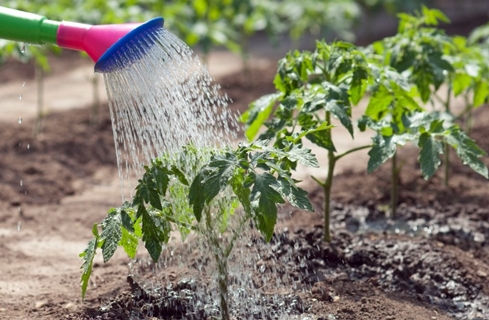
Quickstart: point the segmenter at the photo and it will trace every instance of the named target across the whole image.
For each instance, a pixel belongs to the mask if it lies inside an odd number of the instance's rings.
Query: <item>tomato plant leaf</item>
[[[356,68],[353,74],[351,86],[349,93],[353,104],[356,105],[364,95],[366,91],[367,87],[368,72],[365,69],[361,68]]]
[[[478,81],[478,82],[475,87],[474,91],[474,95],[473,102],[474,107],[478,107],[486,102],[489,98],[489,83],[485,81]]]
[[[257,134],[260,128],[263,124],[269,117],[273,110],[274,105],[277,100],[282,96],[282,93],[278,92],[272,94],[266,95],[258,99],[251,103],[249,108],[240,118],[241,122],[245,123],[246,127],[245,134],[249,141],[253,140]]]
[[[308,192],[298,187],[291,181],[290,177],[285,176],[281,176],[276,180],[281,187],[277,190],[281,195],[282,197],[287,199],[292,205],[300,209],[305,210],[312,212],[315,210],[307,197]]]
[[[79,256],[82,260],[82,264],[81,269],[83,269],[83,273],[81,279],[82,299],[84,299],[88,285],[89,279],[90,278],[93,266],[93,261],[95,256],[99,241],[98,224],[94,224],[92,231],[94,238],[89,241],[87,247]]]
[[[225,153],[227,154],[214,156],[206,166],[202,168],[192,183],[189,193],[189,202],[193,209],[197,220],[200,220],[204,204],[208,204],[212,199],[216,197],[218,193],[226,188],[239,162],[235,155],[231,153]]]
[[[257,227],[264,237],[266,241],[270,240],[272,236],[277,217],[277,204],[285,202],[278,191],[275,190],[280,187],[279,186],[276,178],[267,172],[265,172],[260,174],[250,173],[250,177],[254,184],[251,193],[251,205],[256,214],[255,218],[257,223]]]
[[[391,103],[393,102],[394,98],[392,94],[383,86],[380,86],[374,93],[370,99],[365,112],[365,115],[369,117],[374,120],[379,120],[381,119]]]
[[[145,247],[150,255],[153,261],[157,262],[161,254],[162,250],[162,244],[168,242],[171,229],[170,225],[166,221],[162,219],[157,215],[152,212],[148,212],[144,206],[140,206],[141,211],[142,231],[142,240],[145,244]]]
[[[173,164],[171,171],[183,185],[187,186],[189,185],[188,181],[185,176],[185,175],[179,168],[174,165]],[[166,193],[164,192],[160,193],[163,195]]]
[[[471,139],[467,134],[462,131],[458,127],[454,126],[449,132],[446,138],[448,144],[449,144],[455,149],[457,154],[462,161],[464,165],[468,165],[473,170],[488,179],[488,168],[480,158],[481,157],[486,155],[486,152],[479,147],[474,140]]]
[[[138,239],[134,234],[130,233],[127,229],[123,228],[121,230],[121,238],[119,244],[121,246],[122,246],[127,255],[132,259],[134,259],[136,255],[138,243]]]
[[[420,137],[418,144],[421,149],[419,157],[419,161],[422,173],[424,179],[428,179],[435,173],[441,162],[439,155],[443,153],[443,146],[442,142],[436,139],[436,137],[428,132],[423,132]]]
[[[105,218],[100,225],[101,225],[102,231],[99,238],[103,241],[102,248],[102,253],[104,262],[107,262],[113,255],[117,249],[122,236],[120,211],[116,209],[110,209],[108,214]]]

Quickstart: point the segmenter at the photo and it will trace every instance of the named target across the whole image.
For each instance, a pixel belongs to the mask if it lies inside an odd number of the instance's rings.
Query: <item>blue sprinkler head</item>
[[[95,64],[95,72],[104,73],[108,73],[125,67],[125,66],[143,58],[149,49],[155,44],[155,39],[149,36],[159,28],[163,28],[164,20],[162,17],[157,17],[137,26],[122,37],[114,42],[103,54]]]

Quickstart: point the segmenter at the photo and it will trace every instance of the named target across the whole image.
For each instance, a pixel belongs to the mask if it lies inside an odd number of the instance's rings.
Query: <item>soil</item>
[[[271,243],[266,244],[257,236],[238,248],[241,255],[249,252],[261,258],[249,260],[254,299],[250,302],[235,292],[233,315],[234,319],[313,319],[317,320],[396,319],[489,319],[489,218],[487,181],[453,159],[450,187],[443,187],[439,173],[427,183],[421,178],[415,148],[407,146],[402,151],[401,193],[396,217],[389,217],[389,162],[369,176],[354,157],[345,157],[345,168],[335,178],[333,193],[334,205],[332,219],[333,241],[329,244],[322,242],[322,194],[312,181],[304,181],[317,212],[309,213],[283,206],[280,211],[280,221]],[[81,302],[79,283],[81,262],[78,256],[90,238],[92,225],[102,219],[109,208],[120,205],[121,199],[108,109],[105,105],[97,124],[91,124],[89,108],[50,113],[45,118],[43,133],[32,136],[33,119],[25,119],[21,124],[4,122],[0,126],[0,290],[0,319],[210,319],[217,314],[211,279],[192,268],[192,261],[203,258],[198,251],[189,252],[189,243],[166,250],[167,259],[157,265],[150,263],[144,251],[132,262],[119,251],[106,265],[98,255],[85,301]],[[267,68],[252,69],[252,81],[244,80],[241,72],[217,80],[234,102],[232,107],[243,112],[249,102],[261,95],[273,91],[272,81],[275,68],[273,61]],[[489,119],[489,108],[479,108],[472,136],[485,150],[489,150],[489,134],[485,124]],[[172,256],[189,257],[186,265],[172,261]]]

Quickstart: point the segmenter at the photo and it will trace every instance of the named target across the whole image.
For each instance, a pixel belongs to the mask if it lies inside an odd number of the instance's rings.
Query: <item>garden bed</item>
[[[407,146],[399,158],[406,158],[401,177],[400,204],[397,218],[386,217],[389,198],[389,163],[370,175],[353,159],[345,157],[350,169],[337,176],[331,197],[335,202],[332,214],[332,244],[322,243],[321,194],[312,181],[305,181],[318,213],[307,213],[284,206],[281,210],[281,218],[271,245],[265,245],[259,239],[239,249],[263,253],[251,269],[254,285],[254,297],[260,301],[259,308],[240,307],[238,302],[233,312],[237,319],[273,319],[288,314],[292,317],[319,319],[487,319],[489,312],[489,257],[487,243],[489,237],[488,182],[459,163],[453,163],[450,189],[444,188],[438,176],[426,183],[421,177],[413,151]],[[200,293],[212,282],[191,268],[177,264],[164,267],[150,264],[144,254],[128,269],[128,260],[120,256],[108,264],[96,263],[85,302],[81,303],[79,290],[80,262],[77,256],[89,239],[91,226],[100,220],[110,206],[120,205],[111,129],[107,109],[98,127],[90,125],[88,108],[49,115],[46,119],[45,132],[35,140],[30,137],[31,123],[2,124],[0,200],[2,210],[0,214],[1,237],[0,254],[6,259],[0,266],[0,297],[0,318],[73,319],[142,319],[147,318],[178,319],[195,313],[194,319],[203,319],[215,313],[214,301]],[[240,81],[241,73],[219,81],[235,103],[233,107],[243,110],[250,100],[273,90],[271,83],[275,67],[256,73],[250,85]],[[488,130],[489,109],[479,108],[472,136],[483,149],[489,150]],[[261,278],[271,270],[282,279],[281,291]],[[106,202],[97,198],[98,185],[117,182],[107,186]],[[185,246],[177,246],[173,254],[187,250]],[[200,299],[201,306],[188,303]]]

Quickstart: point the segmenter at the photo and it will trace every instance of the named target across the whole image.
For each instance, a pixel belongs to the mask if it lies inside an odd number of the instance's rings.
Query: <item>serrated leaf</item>
[[[457,96],[463,92],[470,86],[472,79],[470,76],[464,73],[456,73],[453,79],[452,86],[454,95]]]
[[[234,193],[237,197],[243,207],[244,211],[250,214],[252,211],[251,205],[250,198],[251,193],[249,188],[245,187],[245,183],[244,172],[241,170],[231,178],[231,185]]]
[[[367,172],[370,173],[376,170],[380,165],[384,163],[389,159],[393,157],[397,150],[397,147],[405,145],[407,141],[414,140],[415,135],[408,133],[398,134],[386,136],[378,135],[373,138],[373,145],[371,149],[368,154],[370,156],[367,168]]]
[[[287,199],[292,205],[300,209],[305,210],[312,212],[315,210],[307,197],[308,194],[307,191],[297,187],[291,180],[290,177],[279,176],[277,180],[280,187],[277,191],[281,194],[282,197]]]
[[[125,209],[121,209],[120,211],[121,219],[121,223],[123,227],[127,230],[131,232],[134,232],[134,223],[132,220],[132,219]]]
[[[178,168],[176,166],[172,166],[171,172],[172,170],[172,172],[182,184],[187,186],[189,185],[188,181],[185,176],[183,172]],[[162,194],[164,194],[163,192]]]
[[[382,85],[373,95],[370,99],[365,112],[365,115],[369,117],[375,121],[379,120],[383,117],[384,113],[388,109],[394,98],[392,94]]]
[[[275,103],[282,95],[282,93],[279,92],[263,96],[251,103],[248,110],[241,116],[240,121],[245,123],[246,125],[245,135],[249,141],[253,140],[256,135],[263,124],[269,117],[272,112]]]
[[[82,264],[81,268],[83,271],[81,279],[82,299],[84,299],[93,267],[93,261],[96,254],[96,250],[98,246],[99,237],[98,233],[97,224],[94,224],[92,231],[94,238],[89,241],[87,247],[79,256],[82,260]]]
[[[236,168],[239,164],[239,162],[235,155],[227,152],[225,155],[217,155],[200,171],[192,183],[189,193],[189,202],[191,206],[193,206],[194,213],[198,221],[200,221],[201,214],[205,204],[210,202],[214,198],[216,197],[218,193],[226,188]]]
[[[149,203],[155,208],[159,210],[161,210],[163,209],[160,197],[160,194],[159,194],[157,189],[148,189],[149,191]]]
[[[134,259],[136,255],[138,243],[138,238],[133,234],[124,228],[122,228],[121,233],[121,239],[119,245],[122,246],[127,255],[132,259]]]
[[[311,167],[318,168],[319,164],[315,155],[313,154],[311,149],[302,147],[302,146],[294,144],[291,149],[287,151],[287,158],[292,161],[296,161],[301,164],[307,167]]]
[[[277,204],[285,202],[279,193],[274,189],[279,187],[276,178],[267,172],[259,174],[251,173],[250,175],[254,183],[251,193],[251,204],[255,214],[255,219],[257,223],[257,227],[264,237],[266,241],[269,241],[272,237],[277,217]]]
[[[330,111],[333,115],[339,119],[341,123],[348,131],[353,138],[353,126],[351,118],[351,109],[349,105],[344,105],[341,101],[332,100],[327,102],[325,106],[325,110]]]
[[[99,238],[103,241],[102,248],[103,259],[104,263],[108,261],[113,255],[118,248],[119,242],[122,236],[121,226],[120,213],[116,211],[111,211],[101,224],[102,231]]]
[[[434,174],[441,163],[439,155],[443,153],[443,144],[428,132],[426,132],[420,135],[418,146],[421,148],[420,154],[418,159],[419,161],[423,177],[426,180],[430,178]]]
[[[388,137],[380,136],[380,135],[373,138],[374,143],[372,147],[368,153],[369,159],[367,168],[367,172],[370,173],[374,171],[389,159],[393,157],[397,149],[397,144],[393,143],[392,136]]]
[[[167,243],[169,239],[169,234],[171,229],[166,221],[161,220],[156,216],[151,214],[144,208],[141,213],[142,229],[143,234],[142,239],[149,254],[154,262],[157,262],[160,256],[162,251],[162,247],[163,243]]]
[[[489,83],[485,81],[479,81],[476,85],[474,91],[474,96],[473,100],[474,107],[478,107],[486,102],[489,98]]]
[[[486,155],[486,152],[479,147],[474,140],[473,140],[457,127],[452,127],[448,134],[446,138],[448,143],[455,149],[457,154],[462,161],[464,165],[468,165],[473,170],[488,179],[488,169],[484,162],[479,158]]]
[[[356,68],[353,74],[351,86],[349,93],[353,104],[356,105],[364,95],[366,91],[368,74],[366,70],[362,68]]]
[[[153,201],[156,205],[156,206],[152,203],[153,206],[161,210],[161,202],[158,195],[164,196],[168,187],[169,181],[170,179],[167,172],[161,168],[154,165],[151,169],[152,178],[154,182],[156,188],[153,193],[150,189],[150,204],[153,197]]]

